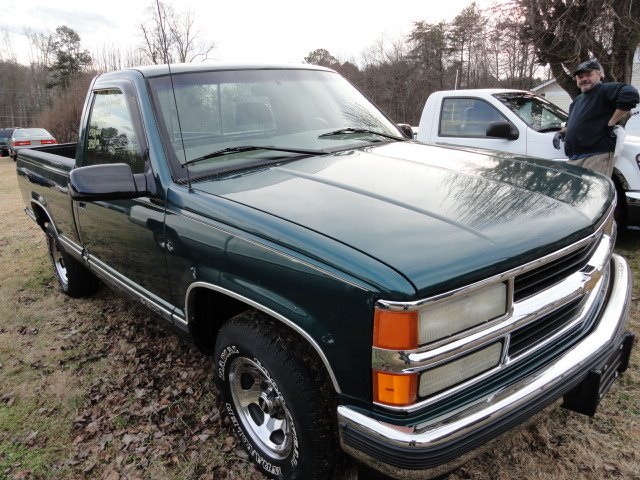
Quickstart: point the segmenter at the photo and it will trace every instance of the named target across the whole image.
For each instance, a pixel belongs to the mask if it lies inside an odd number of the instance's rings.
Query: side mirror
[[[488,137],[501,138],[509,140],[515,140],[519,138],[519,132],[516,127],[508,122],[504,121],[498,121],[494,122],[490,122],[485,134]]]
[[[411,126],[407,124],[397,124],[397,126],[406,138],[413,140],[415,139],[413,130]]]
[[[70,186],[69,191],[73,200],[95,201],[106,200],[129,199],[149,195],[146,174],[133,174],[129,165],[122,163],[116,164],[103,164],[76,168],[71,171],[69,180]]]

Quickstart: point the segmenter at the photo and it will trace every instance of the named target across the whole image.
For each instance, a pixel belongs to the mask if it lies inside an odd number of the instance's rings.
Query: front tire
[[[66,252],[59,242],[56,231],[50,222],[46,229],[46,234],[48,249],[56,277],[63,292],[71,297],[77,297],[88,296],[96,292],[99,284],[98,280],[87,268]]]
[[[316,357],[297,335],[261,312],[249,311],[235,316],[223,326],[217,337],[215,351],[215,378],[225,406],[237,436],[257,466],[270,477],[280,479],[334,479],[343,459],[338,440],[335,391],[329,383],[324,368]]]

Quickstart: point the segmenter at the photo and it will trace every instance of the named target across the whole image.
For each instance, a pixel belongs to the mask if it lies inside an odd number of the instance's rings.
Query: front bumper
[[[373,419],[346,406],[338,406],[341,443],[346,451],[364,464],[397,478],[429,478],[448,472],[465,462],[480,448],[500,435],[525,423],[546,407],[556,402],[569,392],[576,392],[581,384],[596,372],[607,370],[613,358],[617,358],[618,371],[622,372],[625,358],[618,358],[630,341],[624,330],[631,293],[631,280],[626,260],[614,254],[611,261],[611,289],[607,304],[598,323],[591,333],[561,356],[538,372],[478,402],[465,406],[460,410],[430,423],[413,427],[399,427]]]

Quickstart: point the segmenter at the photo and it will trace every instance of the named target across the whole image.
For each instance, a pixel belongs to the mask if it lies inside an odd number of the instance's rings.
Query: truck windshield
[[[328,71],[299,69],[262,69],[250,70],[200,72],[151,78],[149,84],[166,150],[174,165],[188,165],[191,173],[207,175],[212,171],[235,170],[279,158],[294,158],[300,155],[338,151],[378,142],[386,142],[404,139],[397,127],[356,89],[339,75]],[[218,155],[211,154],[223,150],[232,154]],[[180,167],[173,171],[179,176]],[[259,149],[246,147],[272,147]]]
[[[567,120],[568,116],[563,110],[541,97],[525,92],[506,93],[494,94],[494,97],[504,104],[517,115],[531,128],[539,132],[543,132],[560,130],[562,126],[561,124]]]

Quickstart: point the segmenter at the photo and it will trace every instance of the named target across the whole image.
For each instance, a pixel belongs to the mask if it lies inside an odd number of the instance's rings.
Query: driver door
[[[169,318],[172,311],[168,281],[163,237],[165,206],[163,199],[152,197],[142,197],[131,200],[99,201],[92,202],[74,201],[79,232],[86,257],[93,268],[98,270],[103,278],[137,297],[142,299],[161,315]],[[146,140],[132,85],[127,82],[118,82],[106,88],[101,88],[93,92],[85,143],[84,166],[108,163],[125,163],[129,165],[133,173],[150,173],[152,178],[151,166],[147,156]]]

